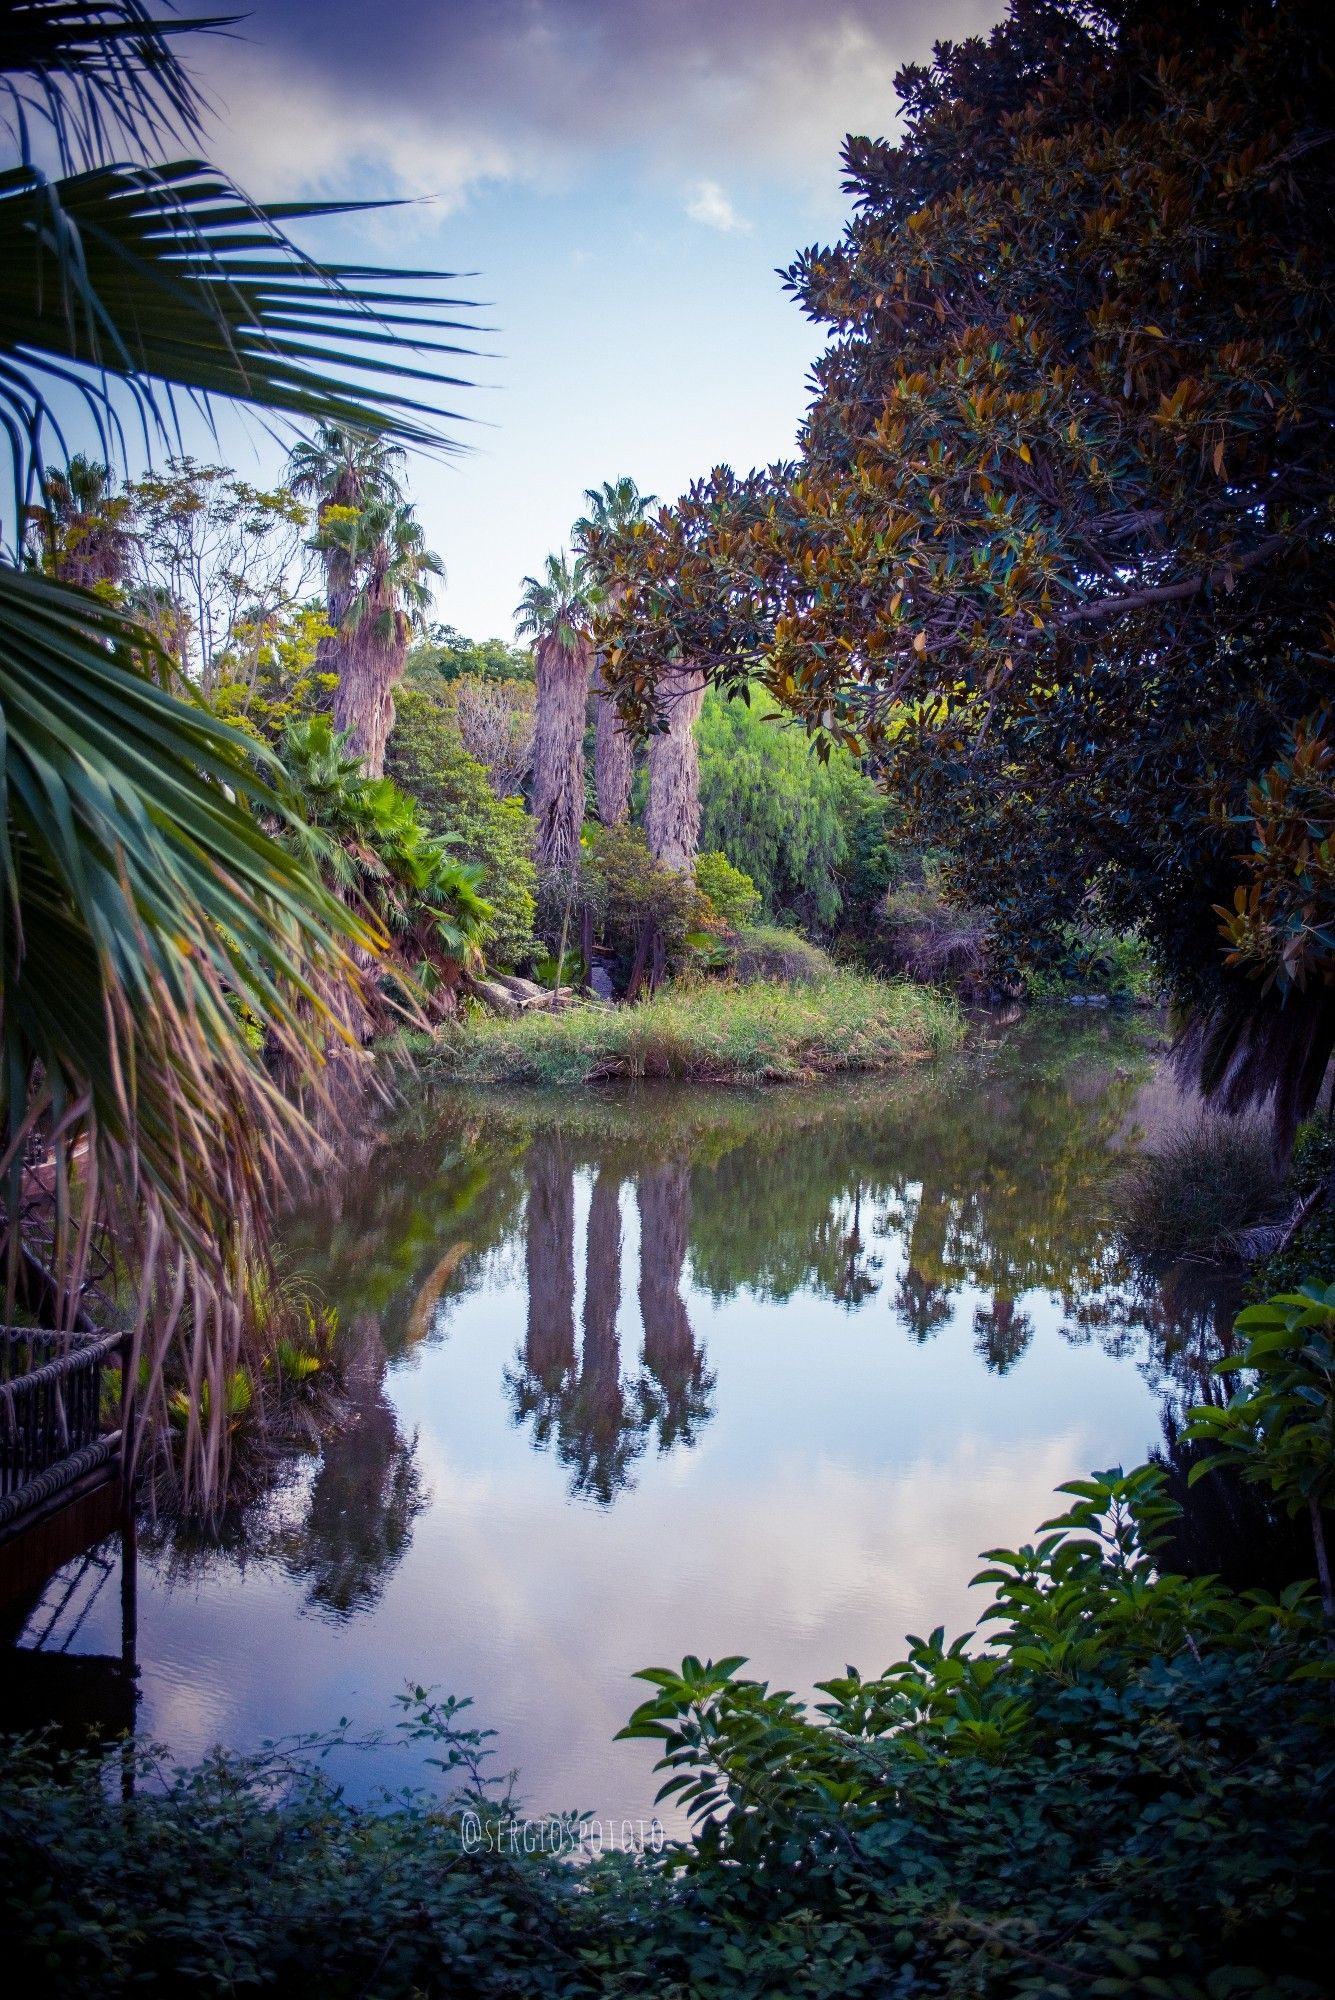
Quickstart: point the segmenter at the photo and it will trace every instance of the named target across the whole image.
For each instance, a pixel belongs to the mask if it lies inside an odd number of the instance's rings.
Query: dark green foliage
[[[531,823],[517,804],[495,798],[483,766],[467,753],[444,703],[420,688],[403,685],[396,693],[396,722],[388,744],[386,772],[415,799],[433,832],[452,837],[458,857],[479,864],[483,871],[482,887],[493,913],[485,947],[489,961],[505,968],[526,962],[535,949],[534,927],[536,875],[531,852]]]
[[[583,909],[589,911],[597,938],[615,959],[619,985],[626,983],[647,938],[655,940],[667,968],[681,961],[690,935],[703,927],[709,911],[692,878],[662,866],[651,857],[643,830],[629,825],[592,826],[582,847],[573,905],[576,920]],[[562,925],[562,899],[559,891],[553,895],[548,923],[554,932]]]
[[[933,1633],[874,1681],[849,1670],[827,1683],[817,1712],[742,1675],[739,1658],[646,1672],[653,1691],[626,1733],[660,1741],[669,1785],[696,1817],[695,1843],[634,1864],[616,1856],[575,1871],[541,1854],[500,1853],[475,1830],[507,1802],[486,1797],[484,1732],[465,1727],[456,1705],[414,1690],[406,1730],[435,1742],[441,1772],[467,1790],[443,1805],[419,1796],[360,1813],[310,1766],[319,1743],[245,1759],[223,1755],[173,1776],[137,1758],[148,1784],[123,1803],[93,1759],[53,1772],[46,1755],[12,1747],[0,1783],[0,1907],[11,1979],[50,1996],[226,1991],[260,1982],[275,1995],[484,1996],[664,1996],[664,2000],[911,1995],[943,2000],[1265,1996],[1294,2000],[1327,1992],[1328,1910],[1335,1887],[1335,1742],[1323,1626],[1306,1586],[1272,1599],[1154,1568],[1173,1510],[1157,1467],[1071,1483],[1068,1510],[1021,1551],[993,1550],[978,1581],[996,1590],[984,1649]]]

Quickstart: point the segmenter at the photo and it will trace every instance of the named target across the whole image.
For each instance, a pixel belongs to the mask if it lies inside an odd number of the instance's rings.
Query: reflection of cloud
[[[713,180],[703,180],[694,184],[685,212],[690,220],[728,234],[746,230],[750,226],[737,213],[732,203],[720,185]]]
[[[496,176],[550,186],[598,155],[624,150],[662,172],[679,174],[726,165],[804,183],[814,174],[832,184],[845,131],[885,130],[894,112],[893,76],[903,61],[927,59],[934,38],[984,29],[1002,9],[996,0],[841,0],[816,8],[807,0],[491,0],[396,0],[369,15],[361,0],[262,0],[238,36],[197,47],[195,55],[230,136],[221,146],[226,164],[265,191],[366,181],[368,166],[388,171],[398,186],[456,202],[481,181]]]

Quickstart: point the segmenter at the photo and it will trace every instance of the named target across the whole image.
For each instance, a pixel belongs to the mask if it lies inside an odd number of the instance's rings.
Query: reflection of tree
[[[282,1556],[288,1570],[307,1581],[310,1601],[343,1620],[370,1607],[381,1597],[391,1572],[409,1547],[413,1522],[425,1503],[415,1459],[415,1439],[405,1439],[383,1390],[387,1358],[376,1320],[364,1314],[353,1323],[354,1350],[344,1361],[344,1387],[349,1408],[347,1421],[325,1443],[304,1522],[282,1539]]]
[[[563,1402],[575,1381],[574,1260],[574,1197],[573,1164],[558,1131],[535,1137],[525,1159],[526,1184],[525,1249],[527,1315],[522,1367],[515,1389],[517,1413],[533,1419],[536,1441],[546,1444],[558,1423]]]
[[[644,1170],[636,1180],[640,1221],[640,1261],[639,1298],[643,1322],[644,1398],[647,1417],[657,1427],[660,1451],[679,1443],[693,1445],[699,1425],[709,1420],[714,1379],[697,1348],[681,1290],[691,1213],[689,1169],[684,1161],[673,1161]]]
[[[997,1293],[987,1307],[977,1307],[974,1316],[975,1348],[992,1373],[1005,1374],[1025,1352],[1033,1337],[1033,1325],[1027,1315],[1017,1312],[1015,1299]]]
[[[619,1181],[605,1169],[594,1180],[589,1210],[581,1359],[578,1379],[562,1413],[560,1455],[572,1470],[572,1489],[606,1504],[628,1483],[629,1467],[642,1448],[643,1439],[638,1410],[630,1409],[622,1382],[617,1322],[621,1290],[621,1226]]]

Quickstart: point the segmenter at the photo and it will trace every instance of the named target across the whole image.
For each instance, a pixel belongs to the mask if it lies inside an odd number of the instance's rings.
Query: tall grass
[[[1284,1207],[1281,1181],[1265,1129],[1257,1123],[1203,1115],[1167,1138],[1157,1150],[1140,1158],[1121,1179],[1117,1192],[1118,1223],[1131,1248],[1149,1253],[1227,1255],[1241,1232],[1275,1219]]]
[[[834,1072],[881,1069],[923,1058],[955,1046],[963,1034],[962,1018],[952,1000],[930,991],[872,980],[847,971],[832,971],[817,981],[799,986],[775,982],[740,985],[723,982],[677,983],[635,1007],[576,1006],[559,1013],[533,1012],[508,1021],[476,1015],[441,1029],[425,1064],[463,1082],[576,1084],[618,1078],[654,1078],[747,1083],[798,1081]]]

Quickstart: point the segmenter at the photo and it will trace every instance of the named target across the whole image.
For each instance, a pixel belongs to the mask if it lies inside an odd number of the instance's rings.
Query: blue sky
[[[191,59],[217,109],[211,149],[257,199],[314,194],[410,195],[413,205],[328,229],[311,247],[333,254],[475,272],[491,356],[467,365],[480,385],[466,395],[468,456],[446,463],[416,460],[409,475],[428,535],[448,569],[438,615],[476,636],[508,632],[521,578],[566,538],[586,486],[627,473],[666,500],[721,461],[743,468],[791,453],[819,336],[785,295],[776,272],[802,245],[836,236],[847,207],[839,187],[839,148],[846,130],[888,130],[894,117],[893,75],[904,61],[927,59],[934,38],[983,31],[1002,12],[998,0],[392,0],[258,0],[232,36],[191,42]],[[229,423],[223,437],[241,463],[277,470],[278,453],[237,440]]]

